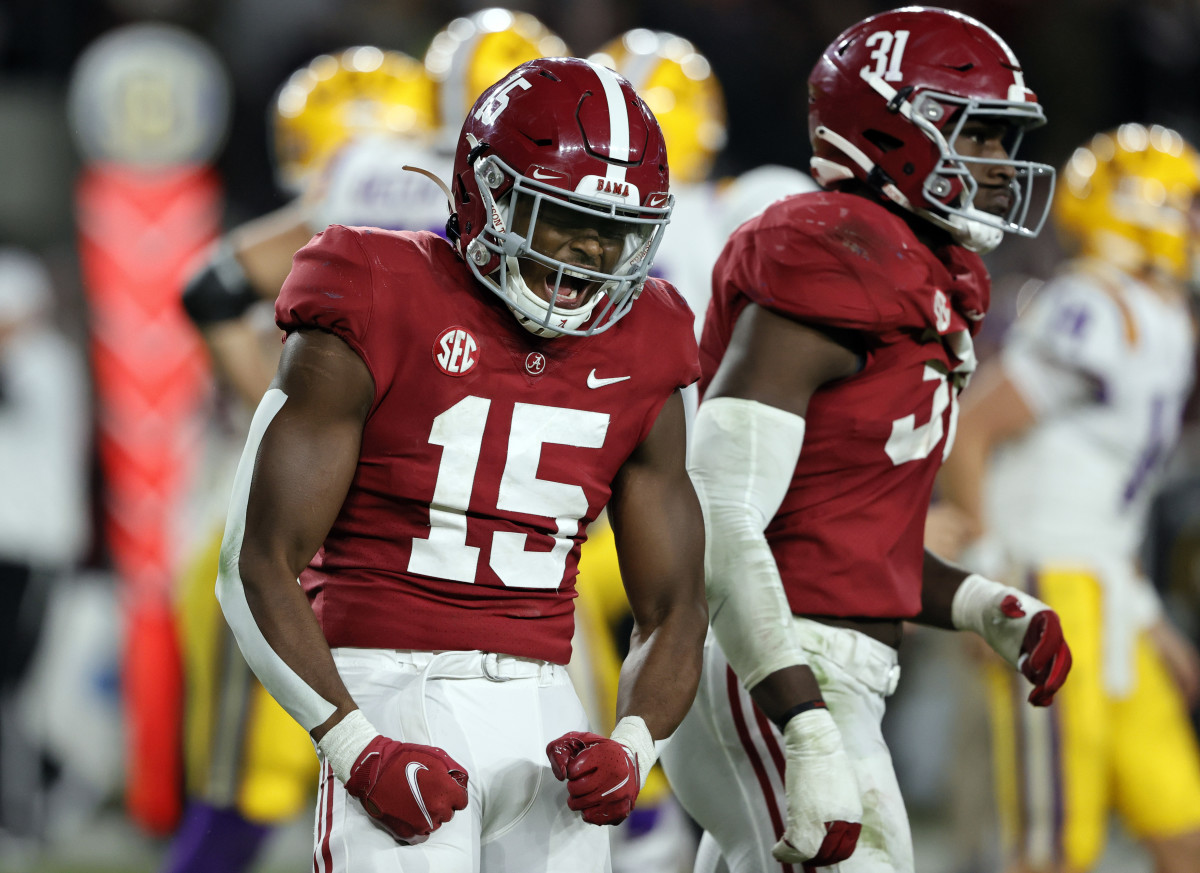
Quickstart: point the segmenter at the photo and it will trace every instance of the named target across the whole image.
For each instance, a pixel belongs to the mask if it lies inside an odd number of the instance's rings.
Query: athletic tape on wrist
[[[639,779],[639,788],[644,787],[648,774],[657,760],[657,753],[654,741],[643,719],[638,716],[626,716],[619,721],[611,734],[610,738],[624,745],[636,755]]]
[[[344,784],[348,779],[354,764],[370,742],[379,735],[360,710],[356,709],[346,715],[324,735],[317,745],[322,754],[330,765],[336,777]]]
[[[951,621],[956,629],[974,631],[986,641],[992,649],[1016,668],[1020,667],[1020,649],[1026,630],[1033,615],[1048,608],[1046,604],[1026,592],[991,580],[978,574],[972,574],[964,579],[955,593],[951,607]],[[1016,617],[1005,616],[999,606],[1008,595],[1016,599],[1024,615]]]

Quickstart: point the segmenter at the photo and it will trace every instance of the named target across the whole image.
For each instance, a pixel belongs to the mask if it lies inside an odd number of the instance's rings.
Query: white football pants
[[[725,867],[721,867],[708,837],[697,857],[696,873],[802,873],[799,866],[779,864],[770,851],[783,832],[786,808],[782,733],[753,704],[710,631],[706,644],[703,674],[694,705],[664,751],[661,760],[677,798],[718,845]],[[793,623],[858,778],[864,813],[863,827],[854,855],[846,861],[820,870],[841,873],[912,873],[914,868],[912,840],[904,805],[881,729],[886,699],[895,689],[899,676],[896,650],[861,633],[798,618]]]
[[[611,873],[608,829],[583,822],[578,813],[567,809],[567,785],[554,779],[545,751],[546,744],[569,731],[589,729],[586,717],[564,667],[531,659],[477,652],[421,652],[342,648],[333,650],[336,665],[349,691],[376,729],[392,739],[441,747],[468,772],[468,806],[421,843],[404,846],[378,827],[323,763],[316,814],[313,873]]]

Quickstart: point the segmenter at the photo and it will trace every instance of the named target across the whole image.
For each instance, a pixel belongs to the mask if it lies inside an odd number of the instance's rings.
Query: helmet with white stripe
[[[871,16],[843,32],[825,50],[809,77],[809,129],[814,155],[811,164],[814,177],[826,188],[857,178],[880,195],[948,230],[958,243],[976,251],[989,252],[1008,233],[1031,237],[1041,231],[1051,195],[1035,196],[1034,181],[1044,180],[1052,192],[1054,171],[1049,165],[1014,159],[1024,131],[1044,124],[1045,117],[1035,95],[1026,85],[1021,66],[1007,44],[989,28],[963,12],[914,5]],[[970,170],[983,164],[1008,166],[1014,171],[1008,209],[1004,215],[993,215],[973,207],[977,184]],[[981,121],[1006,127],[1005,159],[964,156],[955,151],[955,141],[968,123]]]
[[[672,164],[672,174],[676,184],[701,182],[708,178],[716,158],[726,143],[726,109],[723,90],[706,57],[687,39],[670,33],[635,28],[610,41],[589,58],[617,71],[631,82],[652,109],[664,132]]]
[[[454,163],[453,192],[456,212],[450,223],[451,236],[476,278],[502,298],[523,326],[539,336],[588,335],[608,329],[628,311],[645,282],[671,210],[666,147],[657,120],[627,81],[606,67],[577,58],[541,58],[522,64],[482,94],[463,125]],[[616,253],[611,263],[572,261],[558,252],[537,251],[534,238],[545,231],[538,221],[585,228],[584,233],[603,235]],[[534,265],[542,277],[532,289],[522,274],[522,266]]]

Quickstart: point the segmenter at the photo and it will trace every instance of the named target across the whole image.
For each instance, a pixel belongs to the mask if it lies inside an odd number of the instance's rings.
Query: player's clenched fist
[[[360,800],[366,812],[398,839],[405,840],[428,835],[467,805],[467,775],[464,769],[440,748],[398,742],[378,735],[358,757],[345,784],[348,793]]]
[[[1064,638],[1059,616],[1046,604],[1027,593],[972,574],[962,582],[952,601],[952,620],[955,628],[974,630],[1000,655],[1035,685],[1027,699],[1034,706],[1047,706],[1066,679],[1072,663],[1070,650]]]
[[[467,772],[442,749],[424,745],[399,742],[379,735],[360,712],[356,709],[326,734],[318,744],[337,777],[343,782],[349,794],[358,799],[369,816],[401,842],[429,835],[467,805]]]
[[[771,852],[777,860],[787,864],[805,864],[805,868],[831,865],[847,859],[854,851],[861,831],[862,809],[857,780],[843,746],[839,730],[827,710],[822,707],[800,713],[789,720],[784,728],[785,752],[785,788],[787,799],[787,820],[784,833]]]
[[[547,744],[547,753],[555,778],[566,781],[569,793],[568,808],[580,812],[584,820],[593,824],[618,824],[630,814],[640,788],[639,773],[635,754],[623,744],[597,734],[585,732],[571,732]]]
[[[630,715],[619,722],[610,738],[588,732],[570,732],[549,743],[546,750],[554,776],[561,781],[566,780],[569,794],[568,807],[579,812],[586,822],[599,825],[616,825],[625,819],[631,812],[646,775],[655,762],[656,755],[652,738],[642,718]]]

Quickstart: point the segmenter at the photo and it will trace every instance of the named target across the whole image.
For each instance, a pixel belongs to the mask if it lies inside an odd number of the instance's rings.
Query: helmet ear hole
[[[887,153],[903,147],[903,141],[896,137],[876,129],[868,129],[863,133],[864,138],[882,152]]]

